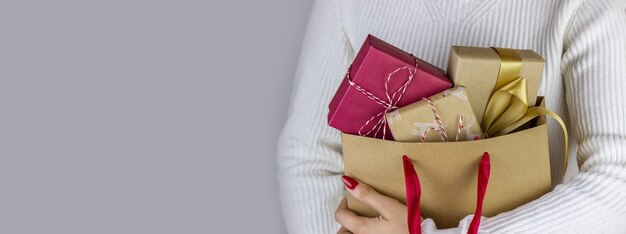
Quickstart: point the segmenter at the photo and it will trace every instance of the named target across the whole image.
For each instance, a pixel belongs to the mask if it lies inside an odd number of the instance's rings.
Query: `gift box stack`
[[[447,74],[441,69],[373,36],[369,35],[349,68],[329,106],[328,124],[342,132],[345,174],[370,185],[381,193],[397,199],[420,214],[412,216],[431,218],[442,228],[455,227],[462,218],[473,213],[479,219],[472,225],[478,225],[480,216],[493,216],[512,209],[538,198],[552,189],[552,174],[557,172],[551,172],[546,115],[562,123],[559,118],[543,106],[543,97],[537,97],[544,61],[539,55],[530,50],[452,46]],[[348,207],[362,216],[379,216],[373,209],[349,196]]]

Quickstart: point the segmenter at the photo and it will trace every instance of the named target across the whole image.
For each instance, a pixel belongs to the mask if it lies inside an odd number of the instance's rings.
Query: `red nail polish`
[[[342,176],[342,180],[345,185],[348,189],[353,190],[359,183],[354,179],[348,176],[344,176],[346,175]]]

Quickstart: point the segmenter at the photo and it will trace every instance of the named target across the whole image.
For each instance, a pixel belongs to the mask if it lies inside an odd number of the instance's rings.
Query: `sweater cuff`
[[[432,219],[428,218],[421,223],[422,233],[425,234],[457,234],[458,232],[458,228],[454,228],[438,230],[435,223]]]
[[[437,229],[435,222],[432,219],[428,218],[424,220],[421,224],[423,234],[464,234],[468,232],[469,226],[470,225],[473,218],[473,215],[468,215],[459,222],[459,226],[454,228],[444,229]],[[481,217],[481,220],[484,220],[484,217]]]

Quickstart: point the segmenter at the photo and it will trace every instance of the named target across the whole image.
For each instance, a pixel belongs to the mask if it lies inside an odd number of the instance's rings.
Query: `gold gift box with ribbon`
[[[487,137],[504,135],[513,131],[539,115],[549,115],[561,123],[560,118],[544,107],[534,107],[542,76],[544,60],[541,56],[530,50],[520,50],[504,48],[488,48],[452,46],[448,70],[448,75],[455,85],[459,85],[466,88],[470,102],[478,119],[481,119],[481,128]]]
[[[452,46],[448,66],[447,74],[454,84],[465,87],[475,114],[479,120],[483,119],[484,114],[489,100],[493,93],[500,88],[520,77],[524,78],[527,85],[527,100],[532,100],[528,106],[534,106],[542,76],[544,63],[544,59],[533,51],[527,50],[500,49],[477,47]],[[507,56],[504,61],[500,56],[497,50],[505,51]],[[500,74],[501,68],[506,74]]]

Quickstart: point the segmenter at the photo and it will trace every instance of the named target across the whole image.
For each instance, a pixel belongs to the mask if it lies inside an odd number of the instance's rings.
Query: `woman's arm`
[[[581,172],[566,184],[557,186],[554,191],[534,201],[519,208],[482,221],[479,231],[487,233],[573,233],[620,233],[626,231],[626,1],[590,0],[583,3],[565,39],[566,46],[562,61],[562,68],[571,123],[571,129],[578,144],[577,157]],[[460,233],[465,233],[472,217],[466,217],[460,224]]]
[[[333,215],[345,192],[340,178],[343,173],[340,136],[339,132],[327,126],[328,103],[342,79],[351,60],[352,52],[341,26],[339,0],[319,0],[315,3],[307,30],[295,81],[295,86],[287,122],[280,138],[278,153],[279,179],[283,212],[289,233],[310,233],[314,234],[327,233],[336,233],[339,229]]]

